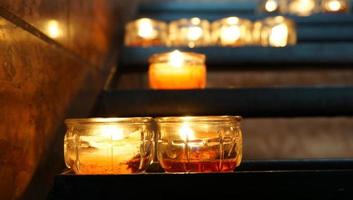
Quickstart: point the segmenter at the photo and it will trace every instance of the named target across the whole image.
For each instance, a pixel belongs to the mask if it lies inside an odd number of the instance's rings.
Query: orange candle
[[[181,52],[177,50],[172,52],[153,55],[150,59],[149,76],[149,83],[151,88],[156,89],[191,89],[204,88],[206,84],[206,76],[205,55],[201,54],[186,52]]]

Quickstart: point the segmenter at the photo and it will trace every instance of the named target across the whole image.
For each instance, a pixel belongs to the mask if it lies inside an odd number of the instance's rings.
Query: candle
[[[149,60],[150,64],[149,69],[149,83],[151,88],[156,89],[191,89],[204,88],[206,84],[206,75],[205,56],[201,54],[186,52],[181,52],[177,50],[169,53],[156,54],[152,56]]]
[[[257,21],[254,25],[253,38],[254,44],[265,46],[279,47],[283,47],[296,44],[296,37],[297,39],[295,25],[294,21],[285,18],[281,16],[275,17],[269,17],[262,21]]]
[[[238,46],[247,45],[251,43],[252,39],[251,35],[252,31],[252,22],[248,20],[237,18],[239,17],[230,17],[222,19],[216,21],[212,23],[212,39],[214,44],[217,44],[221,46]]]
[[[322,2],[322,6],[323,12],[331,13],[348,12],[348,1],[346,0],[323,0]]]
[[[63,31],[58,21],[53,19],[48,21],[47,22],[46,27],[46,31],[47,35],[51,38],[56,39],[63,36]]]
[[[205,46],[210,44],[210,25],[208,21],[207,20],[203,20],[195,17],[196,18],[186,19],[182,19],[174,21],[171,22],[169,26],[169,45],[172,46],[187,46],[191,48],[195,47],[196,46]]]
[[[76,174],[126,174],[143,172],[151,160],[152,143],[153,137],[149,125],[151,119],[147,118],[116,118],[112,119],[74,119],[66,120],[68,130],[65,139],[65,161],[67,166],[73,169]]]
[[[319,11],[319,4],[318,0],[292,0],[288,2],[287,12],[291,14],[293,14],[301,16],[308,16],[313,14],[314,13]]]
[[[276,13],[280,12],[281,8],[283,5],[283,0],[262,0],[259,5],[258,10],[262,13]]]
[[[240,118],[231,116],[208,116],[204,117],[164,117],[156,119],[159,133],[157,143],[157,156],[162,166],[166,172],[222,172],[233,171],[235,167],[239,166],[241,161],[242,143],[241,131],[239,126]]]
[[[167,36],[167,24],[164,22],[151,19],[147,18],[142,18],[128,23],[126,27],[125,40],[125,45],[130,46],[147,46],[160,45],[164,45],[166,44]]]

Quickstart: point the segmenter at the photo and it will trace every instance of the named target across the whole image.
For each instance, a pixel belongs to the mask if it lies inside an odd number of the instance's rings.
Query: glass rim
[[[233,116],[227,115],[223,115],[221,116],[177,116],[159,117],[155,118],[155,121],[158,123],[173,123],[192,122],[201,122],[214,123],[231,121],[232,122],[237,122],[239,123],[242,119],[242,117],[240,116]]]
[[[152,121],[152,117],[114,117],[106,118],[102,117],[98,117],[96,118],[73,118],[65,119],[64,123],[67,125],[75,125],[73,124],[82,125],[102,124],[127,123],[136,124],[146,124],[151,122]]]
[[[176,51],[179,51],[184,56],[185,62],[190,62],[205,63],[206,58],[205,54],[198,53],[185,51],[175,50],[167,52],[153,54],[148,60],[148,61],[150,64],[164,62],[168,62],[169,56],[171,54]]]

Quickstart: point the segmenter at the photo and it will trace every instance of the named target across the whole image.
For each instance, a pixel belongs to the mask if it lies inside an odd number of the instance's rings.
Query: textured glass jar
[[[147,18],[142,18],[137,20],[130,22],[126,25],[125,36],[125,45],[128,46],[157,46],[166,45],[168,27],[166,23],[161,21],[151,19]]]
[[[210,23],[206,20],[198,18],[194,17],[196,18],[187,19],[183,19],[177,20],[170,22],[169,27],[169,38],[168,42],[169,46],[187,46],[191,48],[198,46],[205,46],[210,45],[211,41],[210,34]]]
[[[322,12],[329,13],[344,13],[349,11],[349,4],[348,0],[322,0],[321,6]]]
[[[77,174],[126,174],[143,172],[150,163],[152,159],[153,143],[153,132],[151,129],[151,118],[92,118],[88,119],[67,119],[65,122],[67,126],[67,130],[64,143],[64,153],[66,166],[71,169]]]
[[[240,164],[242,156],[242,135],[240,127],[240,117],[232,116],[205,116],[203,117],[164,117],[155,119],[158,127],[157,144],[157,156],[161,165],[166,172],[231,172]]]
[[[252,40],[252,24],[251,20],[241,19],[237,17],[229,17],[227,18],[221,19],[214,22],[213,22],[211,26],[212,30],[212,38],[213,44],[221,46],[242,46],[251,44]]]
[[[149,84],[151,88],[156,89],[200,89],[205,87],[206,83],[206,76],[205,55],[196,53],[176,51],[171,52],[158,54],[154,54],[149,60],[150,64],[148,73],[149,77]]]
[[[295,45],[297,41],[297,36],[295,24],[293,20],[280,16],[275,17],[269,17],[261,21],[254,22],[253,37],[253,41],[255,45],[267,46],[278,47],[284,47],[290,45]]]

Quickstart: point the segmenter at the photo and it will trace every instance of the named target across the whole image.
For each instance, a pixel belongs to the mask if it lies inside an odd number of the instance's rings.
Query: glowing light
[[[47,32],[48,36],[55,39],[56,38],[60,37],[62,35],[62,31],[60,27],[59,22],[55,20],[49,20],[47,23]]]
[[[230,18],[226,18],[228,19],[226,20],[228,24],[237,24],[239,22],[239,18],[235,17],[228,17]]]
[[[157,31],[153,28],[153,24],[151,20],[151,19],[146,18],[142,18],[137,22],[138,26],[138,32],[137,34],[141,37],[147,39],[151,39],[156,38],[157,34]]]
[[[182,140],[194,140],[195,138],[194,132],[187,123],[185,123],[180,127],[179,132],[179,134]]]
[[[191,19],[191,23],[194,25],[197,25],[201,23],[201,19],[196,17],[195,17]]]
[[[107,137],[111,137],[112,140],[120,140],[124,138],[123,130],[120,128],[116,126],[102,126],[98,131],[103,135],[101,136]]]
[[[229,43],[233,43],[239,39],[241,35],[241,30],[239,26],[231,26],[229,27],[223,27],[221,30],[221,38],[223,42]]]
[[[290,5],[290,12],[305,16],[305,15],[309,15],[314,11],[315,5],[315,1],[313,0],[295,0],[297,1],[293,1]]]
[[[340,2],[336,0],[331,0],[333,1],[329,1],[327,4],[327,7],[329,11],[338,11],[340,10],[342,6]]]
[[[287,45],[288,39],[288,27],[284,24],[280,24],[275,26],[271,29],[271,32],[269,38],[269,42],[271,46],[279,47],[283,47]]]
[[[275,11],[278,7],[278,3],[274,0],[268,0],[265,4],[265,9],[267,12],[271,12]]]
[[[188,40],[193,41],[199,40],[202,36],[203,35],[203,31],[200,27],[194,26],[192,28],[191,26],[188,30],[187,35]]]
[[[176,50],[174,51],[169,54],[169,58],[168,63],[170,66],[177,67],[182,67],[184,63],[184,57],[182,53],[180,51]]]

